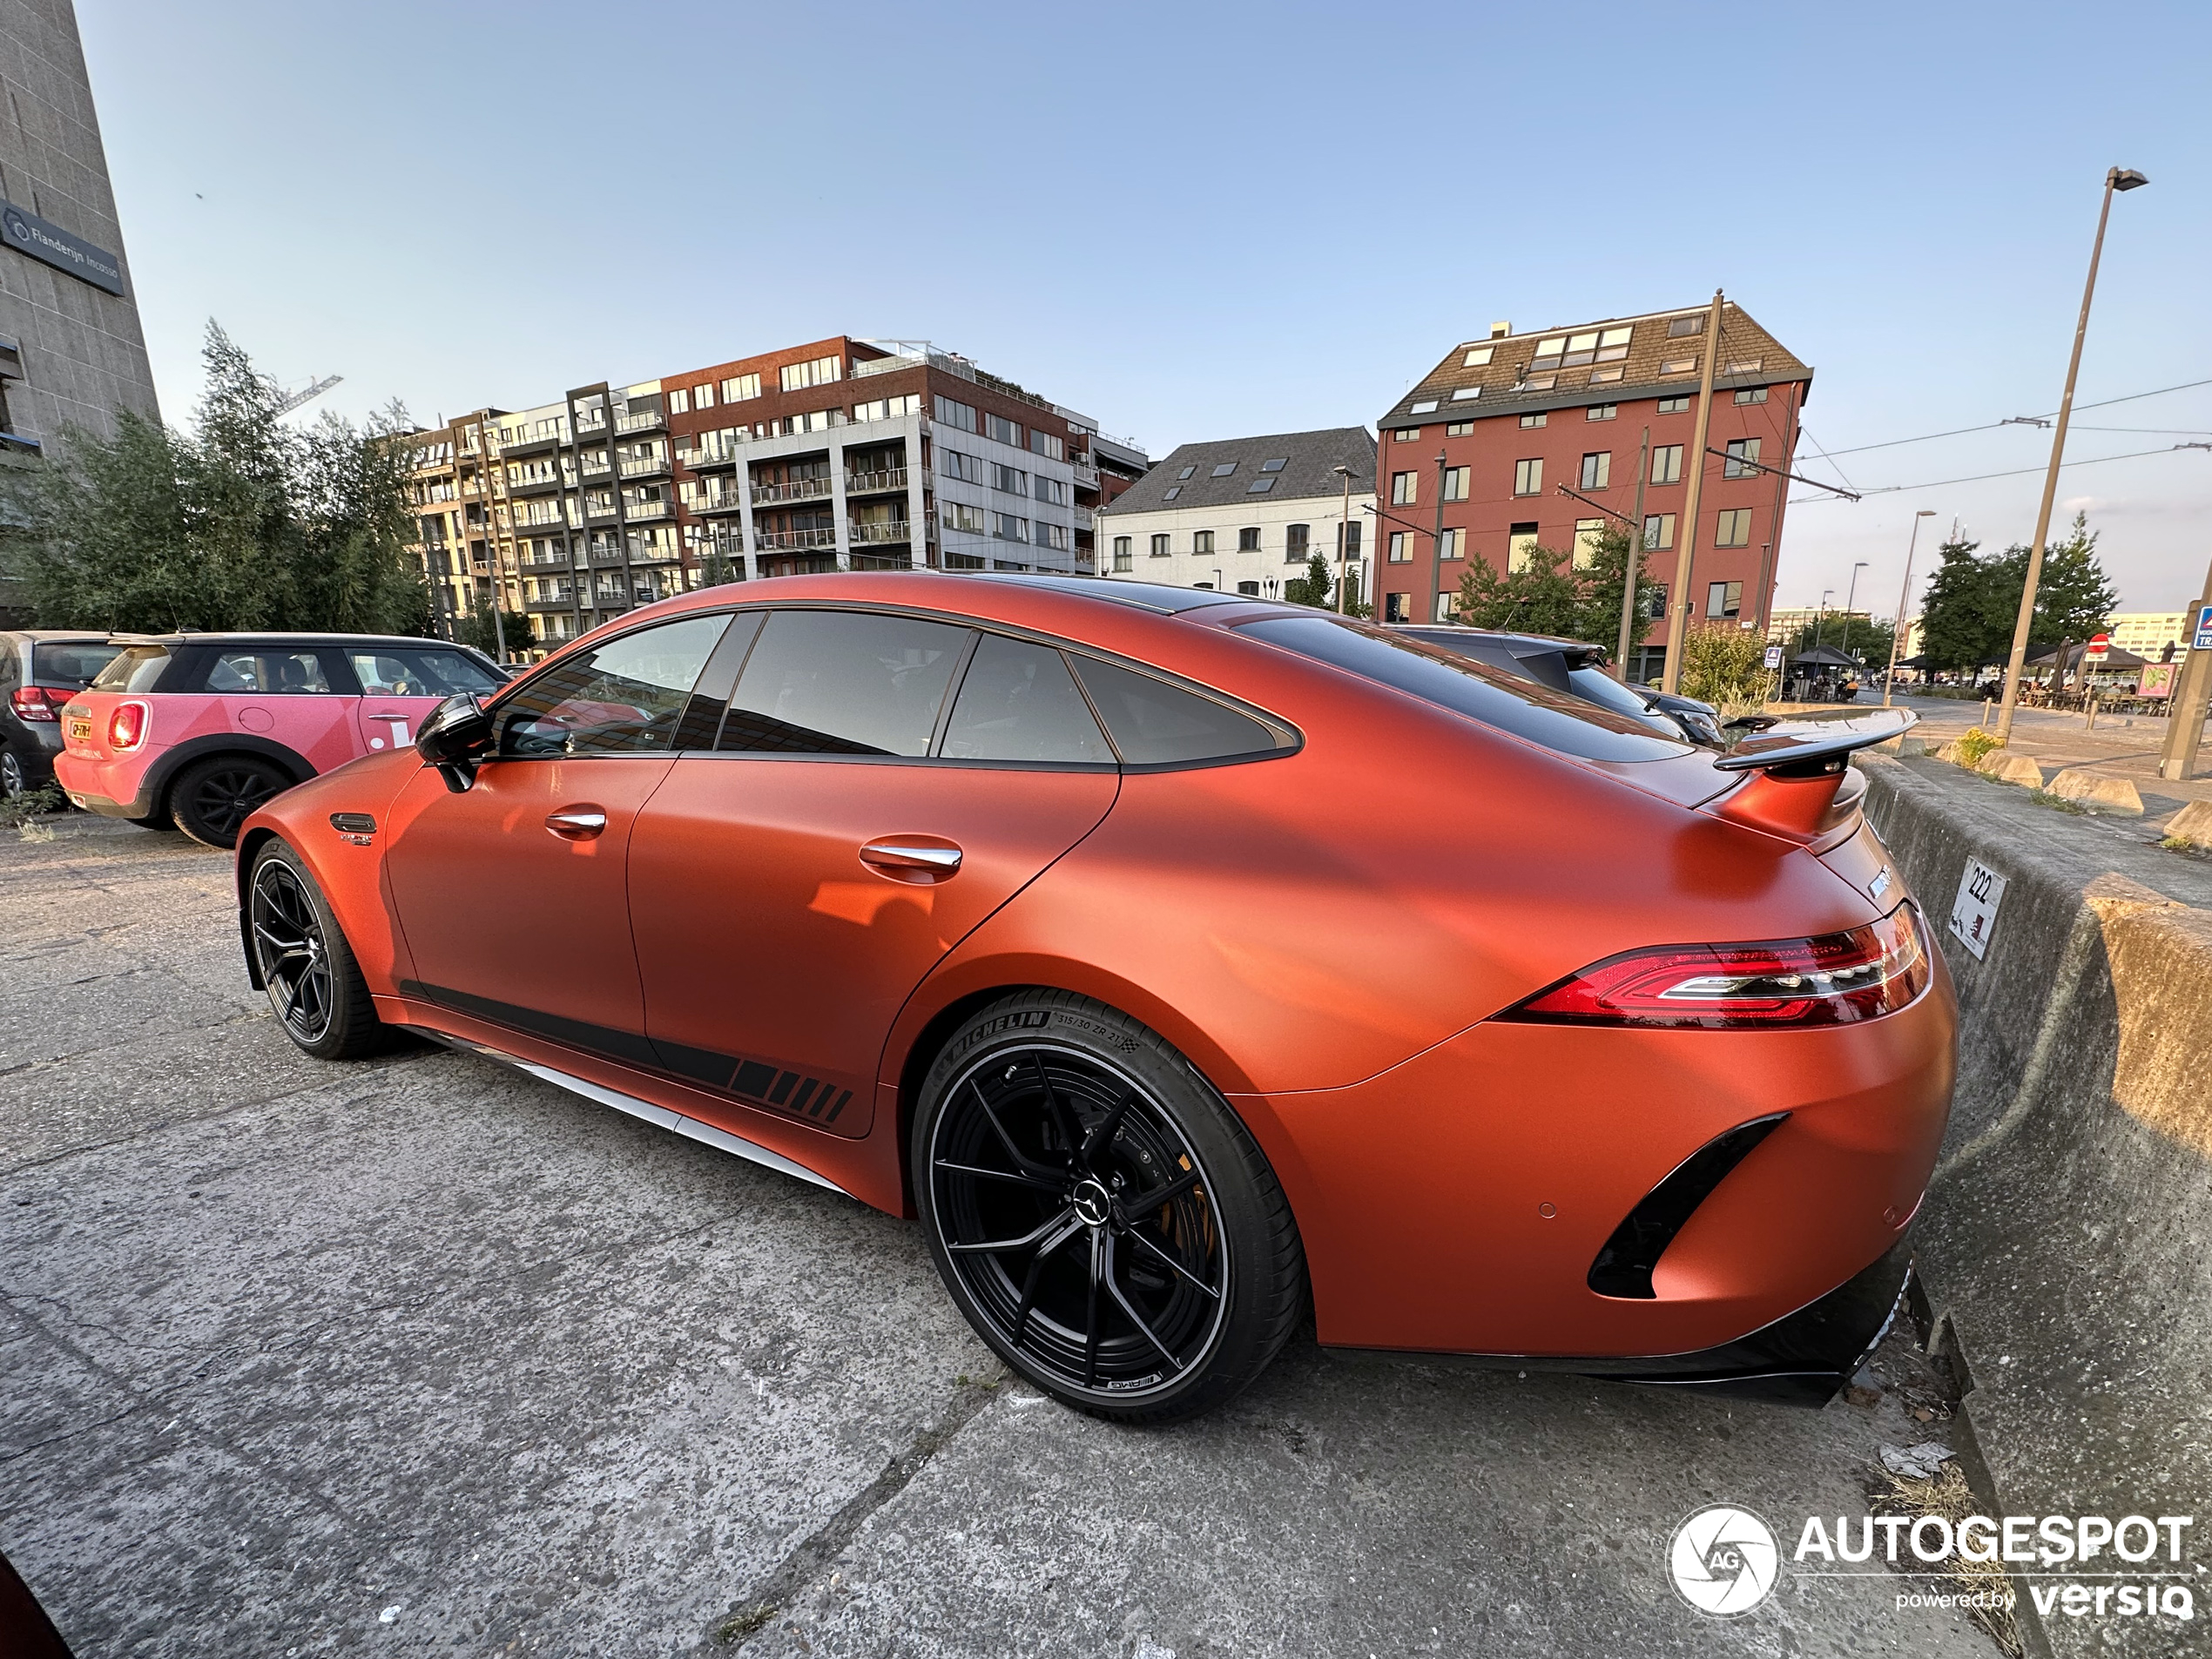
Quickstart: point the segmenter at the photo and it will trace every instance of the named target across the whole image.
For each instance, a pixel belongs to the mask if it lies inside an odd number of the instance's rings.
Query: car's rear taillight
[[[127,703],[117,705],[109,719],[107,734],[109,747],[117,752],[129,751],[139,745],[145,739],[147,711],[145,704]]]
[[[1844,933],[1804,939],[1726,945],[1666,947],[1623,953],[1571,975],[1500,1016],[1510,1020],[1587,1024],[1733,1028],[1832,1025],[1871,1019],[1906,1006],[1926,988],[1932,973],[1917,913],[1908,903],[1877,922]]]
[[[60,709],[77,694],[77,689],[27,685],[16,688],[10,694],[10,707],[18,719],[50,723],[57,720]]]

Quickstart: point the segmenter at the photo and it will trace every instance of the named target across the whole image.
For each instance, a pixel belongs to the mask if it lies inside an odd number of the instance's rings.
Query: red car
[[[174,827],[212,847],[230,848],[248,813],[285,788],[363,755],[409,745],[415,725],[448,697],[461,691],[488,695],[506,682],[489,660],[469,648],[419,637],[273,633],[115,636],[122,650],[62,713],[64,751],[53,762],[56,779],[77,806],[153,828]]]
[[[290,790],[248,819],[237,853],[249,969],[300,1047],[327,1058],[363,1055],[404,1029],[496,1055],[623,1110],[922,1222],[950,1294],[1008,1366],[1067,1403],[1121,1420],[1166,1420],[1218,1404],[1256,1376],[1310,1306],[1324,1345],[1511,1357],[1514,1363],[1821,1401],[1847,1377],[1892,1317],[1952,1092],[1956,1007],[1919,912],[1862,813],[1847,752],[1905,729],[1901,710],[1769,730],[1719,752],[1481,661],[1317,611],[1207,591],[1034,577],[887,573],[787,578],[667,600],[583,638],[486,701],[456,697],[397,748]]]

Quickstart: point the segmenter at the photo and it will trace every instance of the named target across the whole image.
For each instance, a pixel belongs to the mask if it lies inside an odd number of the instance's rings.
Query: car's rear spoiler
[[[1855,813],[1861,790],[1843,791],[1849,754],[1897,738],[1918,724],[1918,716],[1907,709],[1888,708],[1863,711],[1840,710],[1787,718],[1748,735],[1711,762],[1719,771],[1755,774],[1710,806],[1716,815],[1770,833],[1810,841],[1838,828]]]

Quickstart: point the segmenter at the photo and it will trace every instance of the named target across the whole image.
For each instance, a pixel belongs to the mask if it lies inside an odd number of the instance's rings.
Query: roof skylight
[[[1233,475],[1238,463],[1235,460],[1216,465],[1212,469],[1211,477],[1222,477]]]

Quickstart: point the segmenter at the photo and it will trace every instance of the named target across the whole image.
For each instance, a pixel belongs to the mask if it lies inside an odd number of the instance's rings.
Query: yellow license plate
[[[67,722],[67,736],[70,740],[83,743],[89,743],[91,739],[93,728],[91,719],[83,717],[70,717]]]

